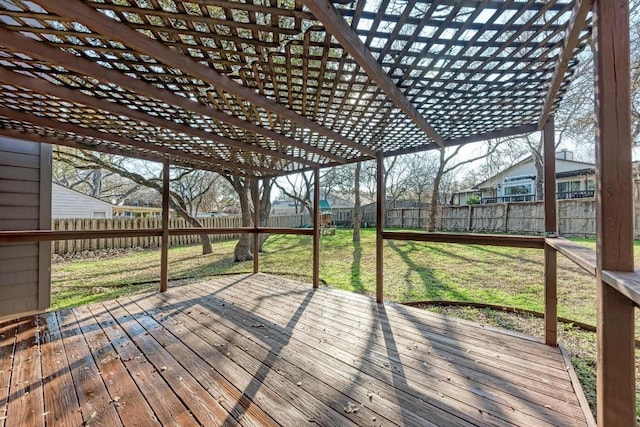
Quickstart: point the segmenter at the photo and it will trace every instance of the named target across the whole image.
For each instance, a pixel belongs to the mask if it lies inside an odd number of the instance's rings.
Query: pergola
[[[539,248],[545,251],[546,344],[557,344],[556,253],[560,251],[596,276],[598,284],[598,422],[602,425],[630,425],[635,422],[634,307],[640,300],[633,262],[628,5],[626,0],[438,0],[319,1],[303,0],[250,0],[241,2],[209,0],[0,0],[0,136],[122,155],[164,163],[164,213],[168,212],[169,165],[178,165],[259,179],[312,170],[319,188],[319,168],[372,159],[378,161],[377,268],[377,302],[382,303],[383,240],[391,239],[483,244]],[[385,157],[543,130],[545,153],[545,231],[556,232],[553,116],[573,74],[580,52],[592,36],[595,44],[598,190],[598,252],[589,254],[562,240],[540,237],[392,232],[383,230],[384,195],[382,162]],[[161,291],[167,289],[167,251],[169,234],[234,233],[281,233],[314,234],[313,286],[319,286],[319,209],[315,209],[314,230],[277,229],[258,226],[238,229],[168,229],[168,214],[160,230],[140,230],[141,234],[163,236]],[[0,243],[123,236],[135,232],[114,230],[89,233],[36,230],[32,231],[0,231]],[[254,272],[260,268],[255,250]],[[315,191],[315,206],[319,205],[319,191]]]

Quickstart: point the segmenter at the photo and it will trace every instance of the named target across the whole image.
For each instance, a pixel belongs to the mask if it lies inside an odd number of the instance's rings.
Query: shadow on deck
[[[166,294],[153,293],[47,314],[0,325],[0,427],[22,425],[91,426],[144,425],[282,425],[286,426],[321,425],[470,425],[575,426],[588,424],[579,400],[567,368],[561,352],[544,344],[461,320],[393,304],[378,305],[369,297],[326,288],[313,291],[309,285],[264,274],[229,276],[169,290]]]

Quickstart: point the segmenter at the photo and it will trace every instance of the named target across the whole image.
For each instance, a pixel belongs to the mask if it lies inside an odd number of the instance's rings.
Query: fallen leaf
[[[94,420],[97,415],[97,412],[95,411],[84,420],[84,424],[85,426],[89,426],[92,421]]]
[[[347,402],[347,405],[343,407],[344,412],[347,413],[356,413],[359,411],[359,407],[351,402]]]

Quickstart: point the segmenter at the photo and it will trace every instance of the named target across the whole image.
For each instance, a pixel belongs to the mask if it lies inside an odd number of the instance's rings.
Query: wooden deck
[[[275,425],[291,426],[394,425],[464,425],[580,426],[588,424],[561,352],[555,348],[475,324],[393,304],[378,305],[369,297],[328,289],[313,290],[309,285],[261,274],[230,276],[170,290],[163,294],[153,293],[48,314],[0,325],[0,426],[79,426],[84,424],[108,426]]]

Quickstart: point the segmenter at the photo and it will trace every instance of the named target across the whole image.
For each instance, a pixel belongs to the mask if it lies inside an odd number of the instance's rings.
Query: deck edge
[[[558,347],[564,359],[571,382],[572,385],[577,398],[584,415],[588,427],[597,427],[595,419],[591,410],[582,386],[576,373],[568,353],[562,344],[559,342]]]

